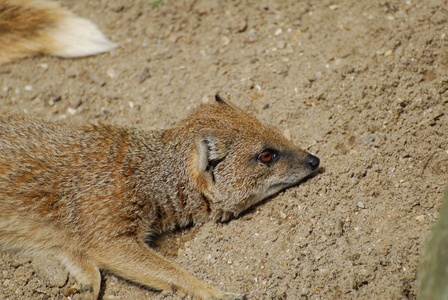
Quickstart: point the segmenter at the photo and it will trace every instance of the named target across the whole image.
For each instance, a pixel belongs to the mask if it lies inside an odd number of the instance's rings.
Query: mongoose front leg
[[[145,244],[141,241],[130,238],[112,242],[114,244],[100,250],[101,255],[95,258],[101,267],[111,270],[116,274],[129,280],[160,290],[178,290],[203,300],[236,300],[245,299],[245,295],[227,293],[215,288],[204,282],[172,263],[157,254]]]

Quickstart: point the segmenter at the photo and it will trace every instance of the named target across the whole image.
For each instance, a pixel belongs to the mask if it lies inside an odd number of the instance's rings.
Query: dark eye
[[[257,159],[260,162],[266,164],[270,164],[275,163],[278,159],[279,157],[278,152],[273,150],[267,149],[268,150],[263,150],[262,152],[258,154]]]
[[[273,153],[269,150],[265,150],[267,151],[264,151],[258,155],[258,160],[264,163],[268,163],[272,160],[273,156]]]

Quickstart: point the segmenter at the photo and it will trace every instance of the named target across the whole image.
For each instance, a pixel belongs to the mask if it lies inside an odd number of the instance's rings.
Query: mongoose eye
[[[271,161],[273,156],[274,155],[270,152],[272,151],[266,150],[268,151],[265,151],[260,154],[259,153],[258,160],[260,160],[262,162],[267,163]]]
[[[268,150],[263,150],[262,152],[258,154],[257,159],[260,162],[266,164],[270,164],[276,162],[278,159],[278,154],[277,152],[273,150],[267,149]]]

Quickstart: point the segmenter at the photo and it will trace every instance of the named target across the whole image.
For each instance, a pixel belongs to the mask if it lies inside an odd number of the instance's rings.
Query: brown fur
[[[296,184],[318,167],[319,160],[291,143],[275,129],[260,122],[251,115],[217,97],[218,103],[203,105],[170,130],[144,131],[110,125],[73,127],[22,116],[0,116],[0,239],[0,249],[39,255],[55,254],[82,285],[83,299],[97,299],[100,288],[100,268],[107,269],[122,277],[156,289],[177,289],[201,299],[242,299],[244,296],[221,291],[205,283],[153,252],[144,242],[156,235],[191,224],[199,224],[209,220],[224,221],[237,216],[247,208],[284,188]],[[259,161],[259,153],[267,149],[277,154],[269,164]]]
[[[82,56],[94,54],[110,50],[115,46],[108,42],[93,24],[86,20],[79,18],[55,2],[43,0],[0,0],[0,65],[4,64],[23,57],[34,55],[39,53],[57,55],[68,57]],[[72,34],[78,30],[79,34]],[[69,42],[70,38],[74,41]]]

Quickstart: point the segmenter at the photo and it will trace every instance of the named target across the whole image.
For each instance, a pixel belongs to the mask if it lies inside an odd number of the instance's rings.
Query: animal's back
[[[66,238],[76,238],[79,243],[87,242],[86,236],[96,237],[92,232],[82,232],[96,229],[91,225],[101,226],[102,217],[107,218],[107,214],[102,215],[104,208],[119,210],[117,206],[125,203],[103,202],[97,200],[115,197],[110,194],[125,194],[127,190],[118,167],[126,155],[126,132],[116,128],[113,134],[107,126],[94,128],[93,126],[73,127],[65,124],[53,123],[21,116],[0,117],[0,206],[0,236],[4,242],[10,235],[11,239],[10,243],[4,243],[2,247],[11,248],[20,245],[23,249],[24,244],[32,248],[44,247],[48,248],[59,242],[67,242]],[[121,214],[117,211],[118,219]]]

